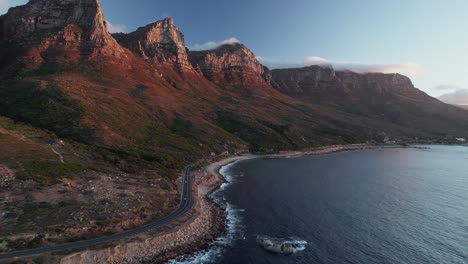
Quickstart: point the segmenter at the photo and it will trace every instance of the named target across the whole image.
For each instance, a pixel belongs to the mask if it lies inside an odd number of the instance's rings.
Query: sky
[[[337,69],[348,69],[360,72],[375,71],[391,73],[396,72],[409,76],[416,87],[434,96],[449,94],[453,96],[466,94],[466,105],[468,102],[468,76],[468,0],[462,0],[348,0],[232,0],[101,0],[105,15],[110,25],[110,31],[130,32],[139,27],[167,17],[172,17],[185,36],[186,44],[190,49],[212,48],[222,43],[241,42],[251,49],[263,63],[271,68],[298,67],[315,64],[331,64]],[[24,4],[27,0],[0,0],[0,13],[5,13],[9,6]]]

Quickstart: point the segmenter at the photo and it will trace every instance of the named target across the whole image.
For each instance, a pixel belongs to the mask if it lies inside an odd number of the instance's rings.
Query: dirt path
[[[64,159],[64,157],[57,151],[52,147],[51,146],[51,150],[60,157],[59,158],[59,159],[62,164],[65,164]]]

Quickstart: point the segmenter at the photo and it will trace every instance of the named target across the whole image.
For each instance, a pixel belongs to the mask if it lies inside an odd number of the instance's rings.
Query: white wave
[[[219,190],[224,190],[229,186],[233,184],[237,175],[230,173],[230,169],[236,164],[243,160],[238,160],[223,166],[220,168],[219,172],[225,179],[225,183],[222,184],[220,188],[217,192],[221,191]]]
[[[215,263],[218,258],[222,256],[224,248],[215,246],[220,243],[226,246],[230,246],[235,239],[245,239],[245,235],[242,233],[241,214],[246,210],[236,208],[231,204],[227,200],[224,196],[224,190],[235,182],[235,178],[239,176],[229,172],[230,170],[239,160],[224,166],[220,170],[220,174],[224,177],[226,182],[222,184],[220,188],[211,195],[211,198],[223,208],[226,212],[226,217],[227,233],[217,239],[210,245],[214,247],[207,250],[197,252],[194,254],[179,257],[168,262],[170,264],[200,264]]]
[[[173,260],[169,260],[168,264],[199,264],[212,263],[216,258],[220,256],[222,252],[222,248],[214,248],[212,249],[198,252],[193,255],[189,256],[183,256]]]
[[[211,243],[212,248],[208,249],[209,250],[200,251],[192,255],[188,255],[179,257],[168,262],[170,264],[200,264],[215,263],[218,258],[222,256],[224,248],[215,246],[220,243],[226,246],[231,245],[234,240],[239,238],[246,239],[239,227],[241,227],[241,218],[239,214],[243,209],[236,209],[229,203],[227,203],[222,206],[225,207],[226,212],[227,226],[227,234],[220,237],[215,241]]]
[[[294,248],[294,253],[299,253],[297,252],[303,251],[305,250],[308,243],[307,241],[303,240],[287,240],[286,243],[290,243],[295,245]]]

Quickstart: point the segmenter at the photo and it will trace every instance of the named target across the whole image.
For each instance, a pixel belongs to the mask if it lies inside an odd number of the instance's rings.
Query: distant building
[[[466,139],[464,138],[456,138],[457,141],[462,142],[466,142]]]

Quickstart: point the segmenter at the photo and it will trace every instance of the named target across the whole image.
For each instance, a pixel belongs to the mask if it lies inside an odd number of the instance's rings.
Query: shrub
[[[176,116],[173,120],[171,125],[170,126],[171,131],[180,135],[186,135],[190,133],[193,125],[192,124],[189,120],[186,120],[181,117],[182,116],[177,115]]]

